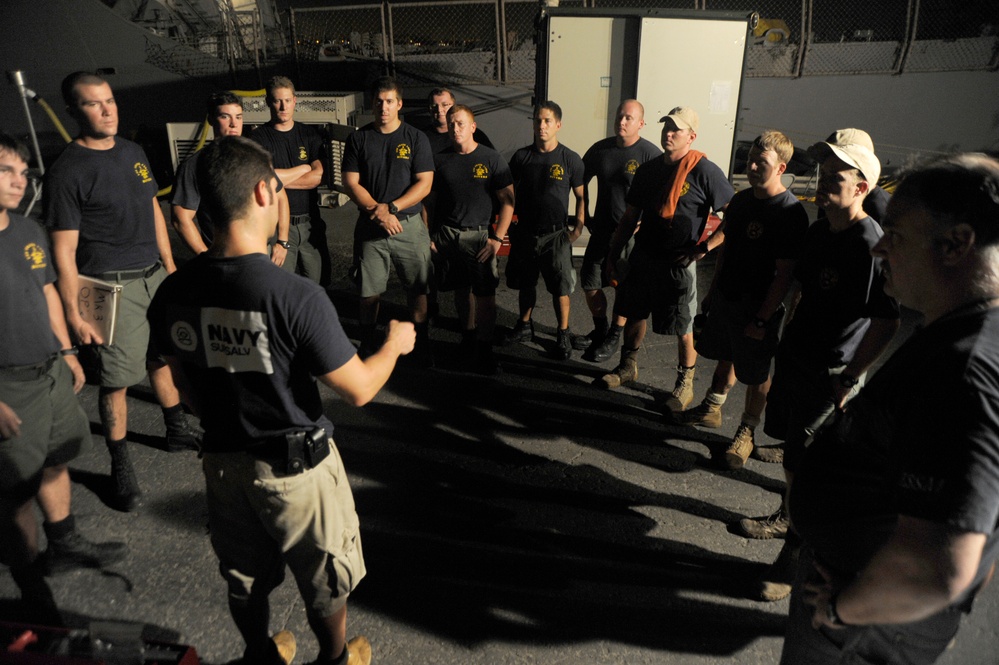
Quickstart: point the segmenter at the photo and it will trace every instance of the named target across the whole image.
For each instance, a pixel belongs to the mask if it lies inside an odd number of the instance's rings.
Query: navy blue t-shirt
[[[279,131],[269,124],[258,127],[248,137],[259,143],[272,154],[274,168],[279,169],[291,168],[325,159],[325,144],[319,130],[308,124],[295,122],[289,131]],[[303,215],[316,213],[318,205],[318,188],[306,189],[287,189],[290,215]]]
[[[273,265],[264,253],[231,258],[212,258],[205,252],[187,263],[162,283],[148,311],[154,348],[163,355],[178,357],[194,392],[205,434],[204,443],[206,452],[240,451],[257,441],[322,425],[332,434],[332,425],[325,416],[315,377],[340,368],[352,358],[356,350],[341,327],[337,313],[324,290],[312,282]]]
[[[56,280],[46,235],[39,225],[32,220],[8,211],[9,226],[0,232],[0,341],[0,368],[33,365],[43,362],[57,352],[61,346],[52,330],[44,287]]]
[[[149,166],[149,161],[141,147],[126,139],[116,136],[114,147],[108,150],[97,150],[86,148],[74,142],[69,144],[46,174],[44,222],[49,230],[79,230],[76,261],[79,274],[94,276],[109,272],[133,270],[153,265],[159,258],[153,207],[158,188]]]
[[[610,232],[614,230],[626,209],[626,196],[639,166],[662,155],[662,151],[653,143],[643,138],[628,147],[619,147],[614,136],[597,141],[583,156],[584,168],[584,182],[589,183],[592,178],[596,178],[598,187],[594,212],[590,222],[592,228]]]
[[[795,472],[789,505],[795,526],[823,563],[846,577],[862,569],[891,536],[899,514],[942,524],[956,531],[986,533],[985,549],[972,588],[982,582],[999,553],[999,310],[971,307],[935,321],[916,333],[888,359],[854,400],[817,432]]]
[[[578,154],[560,143],[550,152],[542,153],[532,144],[516,151],[510,162],[516,193],[515,211],[518,217],[517,231],[531,231],[541,228],[564,226],[568,215],[569,194],[575,188],[583,185],[584,165]]]
[[[667,164],[665,159],[654,159],[640,166],[636,173],[625,201],[642,211],[641,224],[635,236],[636,249],[641,248],[656,255],[665,257],[667,252],[689,248],[699,241],[711,212],[722,209],[733,196],[734,190],[719,167],[703,157],[688,173],[672,219],[666,220],[660,216],[662,204],[672,185],[677,172],[678,164]]]
[[[378,203],[388,203],[402,196],[414,183],[416,174],[434,171],[433,155],[427,135],[404,122],[393,132],[384,135],[372,123],[356,131],[348,138],[342,164],[342,173],[359,173],[360,183]],[[418,202],[400,211],[397,216],[406,216],[418,214],[423,206]]]
[[[457,227],[470,227],[491,224],[493,217],[493,204],[496,192],[512,184],[512,176],[509,168],[499,153],[488,147],[480,145],[469,154],[459,154],[452,147],[434,156],[435,165],[434,190],[437,196],[434,211],[436,224]]]
[[[796,265],[794,276],[801,283],[801,299],[781,341],[782,352],[789,353],[802,365],[814,369],[825,369],[848,364],[873,318],[899,318],[898,303],[884,292],[884,276],[880,260],[871,255],[870,250],[883,235],[881,227],[868,216],[839,232],[833,232],[827,219],[818,220],[809,227],[800,259]]]
[[[723,247],[724,259],[718,279],[718,287],[726,299],[734,301],[747,296],[757,303],[765,298],[773,280],[777,260],[796,260],[800,257],[809,223],[807,213],[795,196],[787,190],[773,197],[759,200],[751,188],[735,193],[726,210],[724,226],[725,240]]]

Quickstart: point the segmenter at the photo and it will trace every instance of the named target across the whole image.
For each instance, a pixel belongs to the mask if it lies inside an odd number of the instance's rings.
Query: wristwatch
[[[399,211],[399,209],[394,202],[390,202],[386,205],[388,205],[388,209],[389,213],[393,215],[397,215]]]
[[[836,607],[837,596],[835,594],[830,597],[826,606],[826,617],[830,624],[837,626],[844,626],[848,625],[839,617]]]
[[[73,346],[68,348],[59,350],[61,356],[79,355],[79,350],[77,346]]]
[[[838,380],[843,387],[849,388],[853,388],[859,383],[858,379],[854,377],[844,373],[840,373],[838,376]]]
[[[275,244],[279,245],[285,249],[290,251],[291,246],[290,242],[287,240],[277,240],[276,239]]]

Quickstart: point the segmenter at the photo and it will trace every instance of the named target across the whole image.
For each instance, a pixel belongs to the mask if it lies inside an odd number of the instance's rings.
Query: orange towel
[[[680,161],[671,186],[668,191],[664,192],[659,214],[665,221],[670,222],[674,216],[676,207],[688,174],[705,155],[704,153],[691,149]]]

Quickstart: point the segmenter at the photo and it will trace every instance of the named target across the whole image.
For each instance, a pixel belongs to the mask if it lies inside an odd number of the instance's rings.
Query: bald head
[[[615,120],[615,137],[619,146],[631,146],[639,140],[641,130],[645,125],[643,104],[633,99],[623,101],[618,107]]]

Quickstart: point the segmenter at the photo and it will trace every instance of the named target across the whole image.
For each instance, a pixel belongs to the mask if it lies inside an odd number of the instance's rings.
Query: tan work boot
[[[786,537],[790,524],[789,518],[782,504],[776,512],[768,516],[755,518],[744,518],[740,520],[736,528],[737,533],[751,539],[782,539]]]
[[[785,543],[777,558],[760,580],[759,595],[760,599],[769,602],[775,602],[787,597],[791,592],[799,557],[800,547]]]
[[[296,641],[293,633],[288,630],[282,630],[271,637],[276,649],[280,660],[286,665],[291,665],[297,651]]]
[[[742,468],[749,457],[754,447],[753,430],[750,426],[741,423],[738,428],[731,444],[724,454],[723,463],[725,467],[731,470]]]
[[[622,350],[622,354],[621,361],[616,369],[602,377],[601,381],[604,387],[611,389],[617,388],[625,383],[637,380],[638,376],[637,356],[638,350],[634,349],[632,350]]]
[[[369,665],[372,657],[372,652],[369,640],[363,636],[358,636],[347,642],[348,658],[347,665]]]
[[[675,414],[668,410],[664,415],[672,417],[673,422],[680,424],[699,426],[710,428],[719,428],[722,423],[722,405],[710,403],[706,398],[699,405],[691,409]]]
[[[673,414],[677,414],[685,410],[693,400],[694,395],[693,386],[695,367],[683,368],[685,367],[677,367],[678,374],[674,388],[664,404],[665,410]]]

